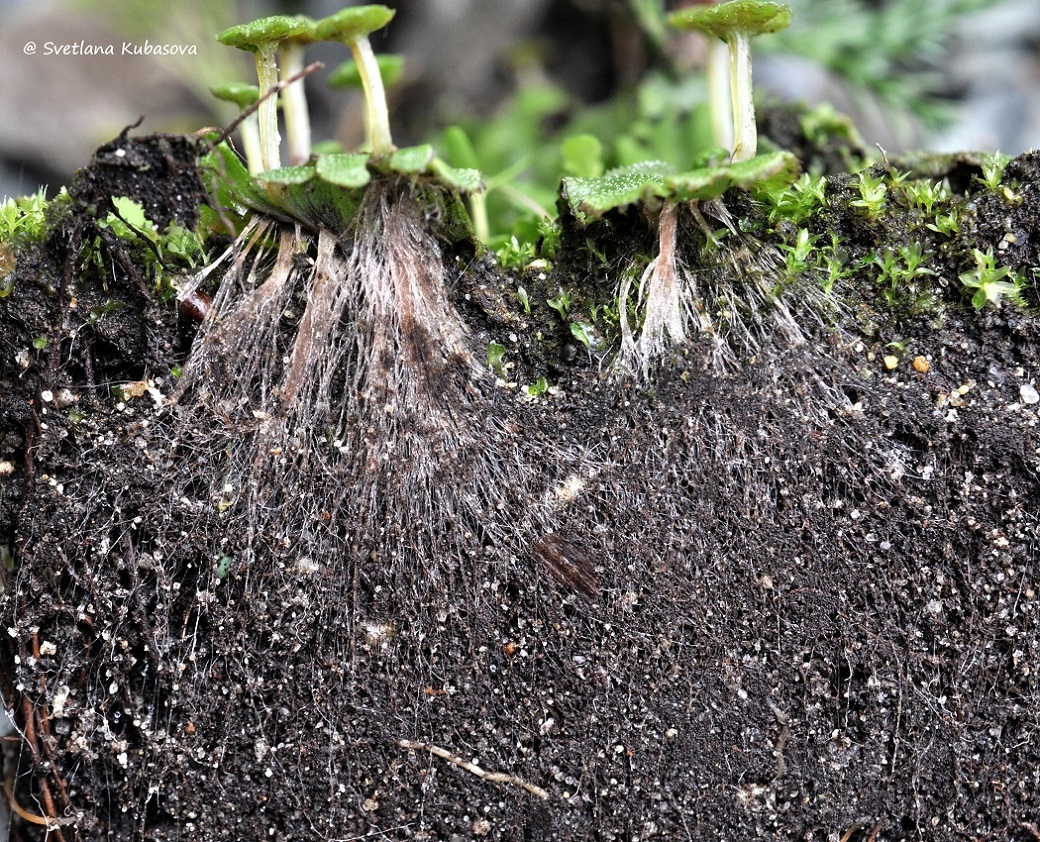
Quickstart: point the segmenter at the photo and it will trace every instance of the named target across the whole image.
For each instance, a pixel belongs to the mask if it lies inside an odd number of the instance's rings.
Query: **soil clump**
[[[132,265],[114,258],[104,287],[78,278],[78,257],[93,217],[78,205],[46,245],[20,261],[14,290],[0,304],[0,530],[14,555],[0,594],[2,691],[23,735],[9,755],[12,797],[64,840],[429,839],[579,840],[694,839],[1034,839],[1038,838],[1040,465],[1040,323],[1033,312],[1006,305],[975,312],[954,282],[972,248],[994,247],[991,220],[1005,219],[1018,266],[1037,266],[1035,202],[966,195],[975,212],[954,247],[939,247],[930,303],[894,301],[866,285],[841,291],[841,305],[813,320],[792,292],[799,333],[777,330],[765,302],[756,297],[754,344],[735,345],[721,368],[716,338],[695,338],[646,382],[612,372],[609,353],[577,349],[549,318],[543,293],[586,283],[574,254],[532,289],[533,314],[520,311],[509,279],[464,245],[437,238],[407,185],[376,187],[357,229],[284,252],[277,238],[240,265],[236,302],[248,300],[252,266],[285,273],[266,324],[269,380],[244,378],[250,362],[200,343],[237,342],[232,316],[198,337],[133,277]],[[854,250],[907,241],[898,216],[873,222],[851,207],[849,183],[836,176],[818,227],[840,232]],[[138,194],[163,222],[192,219],[175,197],[194,197],[179,171]],[[550,372],[556,389],[531,399],[484,366],[490,341],[507,347],[519,383]],[[308,305],[335,312],[320,338],[338,353],[295,359]],[[127,191],[99,157],[79,181],[90,205]],[[727,271],[739,310],[742,278],[724,258],[743,243],[738,232],[703,271],[707,290]],[[1007,165],[1017,195],[1040,190],[1035,161],[1027,155]],[[423,308],[439,314],[437,335],[391,319]],[[628,214],[591,233],[651,239]],[[682,235],[688,266],[700,260],[704,236],[691,225]],[[723,200],[753,222],[762,211],[736,193]],[[346,292],[337,304],[313,292],[322,276]],[[12,838],[45,839],[47,826],[20,822]],[[122,304],[91,318],[92,308],[112,299]],[[377,276],[394,306],[375,301]]]

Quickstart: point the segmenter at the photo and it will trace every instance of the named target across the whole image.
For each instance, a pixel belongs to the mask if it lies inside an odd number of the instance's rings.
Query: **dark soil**
[[[220,493],[241,444],[269,441],[247,412],[200,398],[169,402],[191,332],[113,256],[106,281],[67,279],[94,218],[80,206],[41,249],[20,259],[14,291],[0,306],[0,537],[15,554],[0,597],[2,691],[22,733],[7,745],[9,782],[20,809],[59,820],[48,838],[70,840],[227,840],[468,839],[541,840],[1034,840],[1040,838],[1040,599],[1040,446],[1035,382],[1040,370],[1040,321],[1007,305],[975,312],[954,281],[972,247],[995,247],[1008,230],[1016,266],[1038,265],[1037,164],[1029,155],[1008,166],[1024,203],[965,194],[973,214],[955,247],[946,247],[928,304],[893,302],[866,286],[847,290],[843,309],[800,320],[806,342],[784,340],[763,315],[754,350],[719,369],[707,341],[696,341],[649,385],[611,375],[608,363],[554,331],[542,292],[595,283],[588,254],[561,258],[557,275],[526,278],[534,313],[518,309],[514,280],[441,242],[449,294],[464,321],[473,360],[483,361],[489,340],[506,345],[521,383],[546,373],[559,391],[533,400],[457,365],[443,369],[429,411],[459,435],[460,450],[441,452],[444,429],[401,411],[385,424],[363,403],[327,435],[353,443],[340,461],[300,457],[264,462],[263,482],[243,497]],[[869,249],[899,234],[899,219],[870,223],[849,207],[839,176],[819,225]],[[127,190],[99,156],[81,180],[94,205]],[[185,195],[178,166],[154,180],[153,208]],[[401,447],[365,479],[357,467],[392,435]],[[637,219],[616,220],[617,236],[653,243]],[[406,221],[408,193],[390,193],[384,219]],[[44,839],[45,826],[16,820],[12,839]],[[411,491],[418,459],[430,461],[427,490]],[[400,341],[419,356],[436,347],[435,337]],[[93,298],[123,307],[92,316]],[[685,246],[695,261],[700,234],[691,228]],[[756,212],[741,196],[729,196],[730,208]]]

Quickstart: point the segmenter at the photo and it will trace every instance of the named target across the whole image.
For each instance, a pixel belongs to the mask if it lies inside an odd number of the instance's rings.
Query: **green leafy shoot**
[[[884,288],[884,295],[891,303],[906,298],[915,299],[919,291],[916,282],[919,277],[935,274],[926,265],[933,255],[924,251],[920,243],[915,241],[911,244],[895,250],[888,248],[875,255],[871,264],[877,271],[876,282]]]
[[[999,307],[1005,298],[1020,307],[1023,303],[1023,292],[1025,285],[1025,277],[1005,266],[997,266],[992,250],[982,251],[974,248],[973,253],[976,263],[975,267],[959,276],[960,281],[969,289],[975,290],[972,300],[973,306],[979,311],[989,303]]]
[[[19,245],[29,242],[40,242],[46,231],[46,217],[45,212],[48,206],[45,189],[41,188],[38,192],[32,195],[18,198],[6,198],[0,206],[0,243]]]
[[[793,245],[780,245],[781,250],[785,253],[786,268],[788,276],[793,278],[806,272],[812,264],[811,259],[814,253],[818,237],[811,235],[807,229],[801,227]]]
[[[517,297],[525,313],[529,314],[532,312],[530,298],[528,292],[522,285],[517,288]]]
[[[979,182],[989,190],[994,192],[1000,189],[1003,179],[1004,170],[1011,157],[996,151],[987,155],[982,164],[982,175],[978,177]]]
[[[571,296],[569,290],[559,288],[557,297],[547,299],[546,303],[559,314],[564,321],[568,320],[572,304]]]
[[[949,214],[937,214],[934,218],[933,222],[925,224],[927,228],[948,237],[957,234],[960,230],[960,217],[958,207],[951,207]]]
[[[862,209],[870,220],[879,218],[887,202],[888,186],[885,175],[872,175],[869,171],[865,170],[858,173],[857,187],[861,198],[850,201],[851,205]]]
[[[206,255],[205,247],[199,235],[173,222],[164,233],[160,233],[154,224],[145,214],[143,207],[135,200],[125,197],[116,197],[111,201],[115,210],[98,222],[99,227],[110,230],[114,236],[130,244],[142,245],[141,259],[146,270],[153,278],[156,292],[165,299],[174,294],[173,275],[199,266],[204,262]]]
[[[771,187],[759,188],[758,195],[769,205],[769,222],[774,223],[782,219],[798,226],[822,210],[826,202],[826,190],[827,182],[825,176],[815,176],[804,172],[799,178],[789,185],[778,184]]]
[[[508,241],[501,244],[495,250],[496,260],[501,267],[506,270],[518,270],[527,267],[536,259],[537,251],[536,243],[531,239],[519,240],[516,235],[511,235]],[[529,303],[526,309],[529,313]]]
[[[943,182],[913,181],[904,185],[902,189],[912,207],[920,208],[926,215],[931,215],[936,204],[948,200],[951,196],[948,188]]]

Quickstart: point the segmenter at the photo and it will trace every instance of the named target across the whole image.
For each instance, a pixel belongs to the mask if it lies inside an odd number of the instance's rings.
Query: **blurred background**
[[[372,41],[376,50],[405,56],[404,75],[390,91],[392,124],[398,145],[440,139],[443,127],[457,123],[480,142],[480,165],[487,175],[514,178],[531,165],[529,151],[578,130],[605,137],[623,133],[633,147],[612,149],[609,156],[622,161],[626,154],[683,155],[688,146],[661,138],[664,115],[679,107],[690,114],[691,136],[702,122],[704,44],[698,36],[666,31],[660,14],[692,0],[388,0],[398,17]],[[0,0],[0,199],[64,185],[97,147],[143,116],[140,132],[193,132],[204,126],[227,125],[236,109],[211,97],[209,87],[229,80],[256,81],[251,56],[219,45],[213,35],[231,25],[276,12],[324,17],[351,3],[339,1],[186,0],[163,5],[147,0]],[[762,101],[828,102],[850,116],[867,146],[879,144],[890,153],[912,148],[1020,152],[1040,145],[1040,4],[1035,0],[786,0],[796,13],[792,28],[754,44],[756,95]],[[306,57],[328,65],[306,82],[317,139],[331,138],[352,149],[363,135],[359,93],[329,90],[323,79],[349,55],[343,46],[319,44]],[[185,54],[156,56],[157,48]]]

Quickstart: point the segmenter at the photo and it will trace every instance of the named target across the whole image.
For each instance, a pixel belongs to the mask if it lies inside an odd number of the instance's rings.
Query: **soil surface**
[[[724,201],[744,232],[725,239],[713,257],[693,219],[681,216],[683,252],[706,292],[734,305],[742,335],[695,338],[647,383],[612,370],[609,338],[588,350],[543,301],[562,286],[609,296],[622,263],[653,248],[654,232],[633,212],[569,236],[552,275],[505,276],[471,247],[427,235],[408,188],[390,186],[371,205],[372,225],[301,256],[363,274],[370,258],[402,301],[420,307],[394,279],[406,263],[458,326],[421,336],[406,323],[381,346],[368,345],[371,289],[350,299],[336,331],[327,394],[300,392],[344,410],[275,425],[211,366],[190,367],[194,325],[148,293],[108,243],[108,274],[88,273],[79,260],[99,201],[128,191],[101,153],[78,182],[78,204],[44,247],[20,257],[13,293],[0,301],[0,535],[12,553],[0,595],[2,694],[21,731],[6,747],[8,790],[21,812],[11,838],[81,840],[466,840],[1033,840],[1040,838],[1040,600],[1037,595],[1040,552],[1040,321],[1010,304],[976,311],[956,281],[972,248],[1004,248],[1008,266],[1038,266],[1038,161],[1026,155],[1008,165],[1022,203],[965,189],[966,222],[956,243],[940,245],[927,303],[892,301],[860,278],[830,303],[796,285],[779,304],[758,298],[742,268],[772,248],[760,209],[736,193]],[[900,244],[900,216],[870,221],[850,205],[849,181],[835,176],[815,230],[840,232],[854,251]],[[163,223],[194,218],[174,197],[200,196],[177,151],[164,169],[160,138],[120,141],[155,166],[148,186]],[[272,323],[278,376],[306,322],[307,291],[293,273]],[[486,372],[487,343],[501,343],[519,384],[545,376],[555,389],[533,398]],[[231,380],[251,360],[223,359]],[[530,290],[531,313],[515,297],[518,282]],[[392,231],[411,243],[394,259]]]

